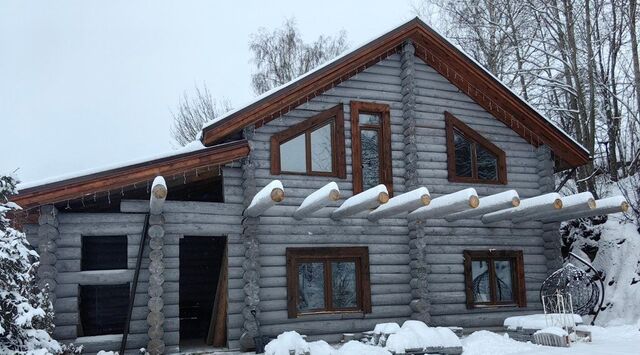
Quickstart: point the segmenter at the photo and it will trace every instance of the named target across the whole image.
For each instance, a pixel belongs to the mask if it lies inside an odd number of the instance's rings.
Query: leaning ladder
[[[130,293],[127,317],[125,322],[121,344],[119,354],[124,355],[130,324],[138,281],[142,260],[144,253],[144,249],[149,223],[149,214],[147,213],[145,217],[141,240],[139,247],[134,276]]]

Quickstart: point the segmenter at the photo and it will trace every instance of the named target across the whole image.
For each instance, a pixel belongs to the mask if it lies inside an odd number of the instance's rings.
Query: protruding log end
[[[472,208],[476,208],[479,206],[480,202],[479,197],[474,195],[469,198],[469,206]]]
[[[427,206],[431,203],[431,199],[429,195],[425,194],[423,195],[422,195],[420,199],[421,203],[425,206]]]
[[[594,198],[591,198],[587,200],[587,202],[589,209],[593,209],[596,208],[596,203]]]
[[[621,206],[621,211],[623,212],[627,212],[629,208],[629,206],[628,202],[624,201],[624,203],[623,201],[621,205],[620,208]]]
[[[285,196],[284,197],[284,192],[282,189],[278,188],[274,188],[271,193],[271,198],[273,201],[278,203],[283,201]]]
[[[555,201],[553,203],[553,207],[556,209],[561,209],[563,207],[563,203],[562,203],[561,199],[557,198],[559,199],[555,199]]]
[[[380,192],[378,196],[378,200],[380,204],[384,204],[388,202],[390,198],[389,197],[388,193],[384,192]]]
[[[155,198],[160,199],[165,199],[167,195],[167,191],[168,193],[166,186],[161,184],[159,184],[154,186],[153,185],[151,192]]]
[[[338,201],[340,198],[340,192],[337,190],[331,190],[329,194],[329,199],[333,201]]]
[[[518,207],[520,204],[520,198],[516,196],[512,198],[512,206],[514,207]]]

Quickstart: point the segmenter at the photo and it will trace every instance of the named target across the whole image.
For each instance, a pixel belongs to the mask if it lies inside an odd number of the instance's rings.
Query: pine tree
[[[53,310],[46,291],[39,288],[36,284],[36,272],[38,265],[38,254],[29,247],[25,234],[11,227],[10,221],[7,213],[21,209],[14,203],[9,201],[9,197],[17,193],[16,186],[16,181],[12,176],[0,176],[0,271],[0,327],[0,353],[13,353],[30,352],[60,354],[66,351],[67,347],[62,347],[49,335],[53,330]]]

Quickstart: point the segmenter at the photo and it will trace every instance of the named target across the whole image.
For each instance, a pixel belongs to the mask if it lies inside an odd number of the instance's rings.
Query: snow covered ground
[[[584,327],[592,331],[593,342],[589,343],[574,343],[568,348],[558,348],[538,345],[516,341],[505,336],[486,331],[478,331],[462,339],[464,351],[462,355],[506,355],[510,354],[527,355],[549,354],[554,355],[605,355],[640,354],[640,324],[633,326],[616,326],[604,328],[600,327]]]
[[[581,329],[591,331],[593,342],[575,342],[568,348],[561,348],[537,345],[513,340],[507,336],[487,331],[478,331],[459,340],[450,338],[453,334],[439,334],[439,331],[447,328],[429,328],[424,323],[420,328],[415,324],[409,324],[397,329],[395,334],[407,341],[419,341],[421,337],[414,332],[428,333],[429,337],[424,337],[427,343],[432,343],[434,339],[441,345],[450,346],[463,345],[463,355],[507,355],[511,354],[528,355],[548,354],[555,355],[617,355],[640,354],[640,321],[635,325],[612,326],[604,328],[597,326],[581,326]],[[391,355],[389,343],[384,347],[369,345],[355,341],[351,341],[343,345],[330,345],[323,341],[307,342],[296,332],[285,332],[267,346],[265,354],[270,355],[289,355],[289,349],[296,349],[296,354],[301,354],[309,350],[311,355],[356,355],[360,354],[379,355]],[[411,343],[406,345],[415,346],[419,345]]]

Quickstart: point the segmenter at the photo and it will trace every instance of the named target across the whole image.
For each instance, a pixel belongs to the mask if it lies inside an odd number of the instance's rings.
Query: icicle
[[[111,204],[110,193],[110,191],[108,191],[108,197],[107,195],[108,199],[108,203]]]

